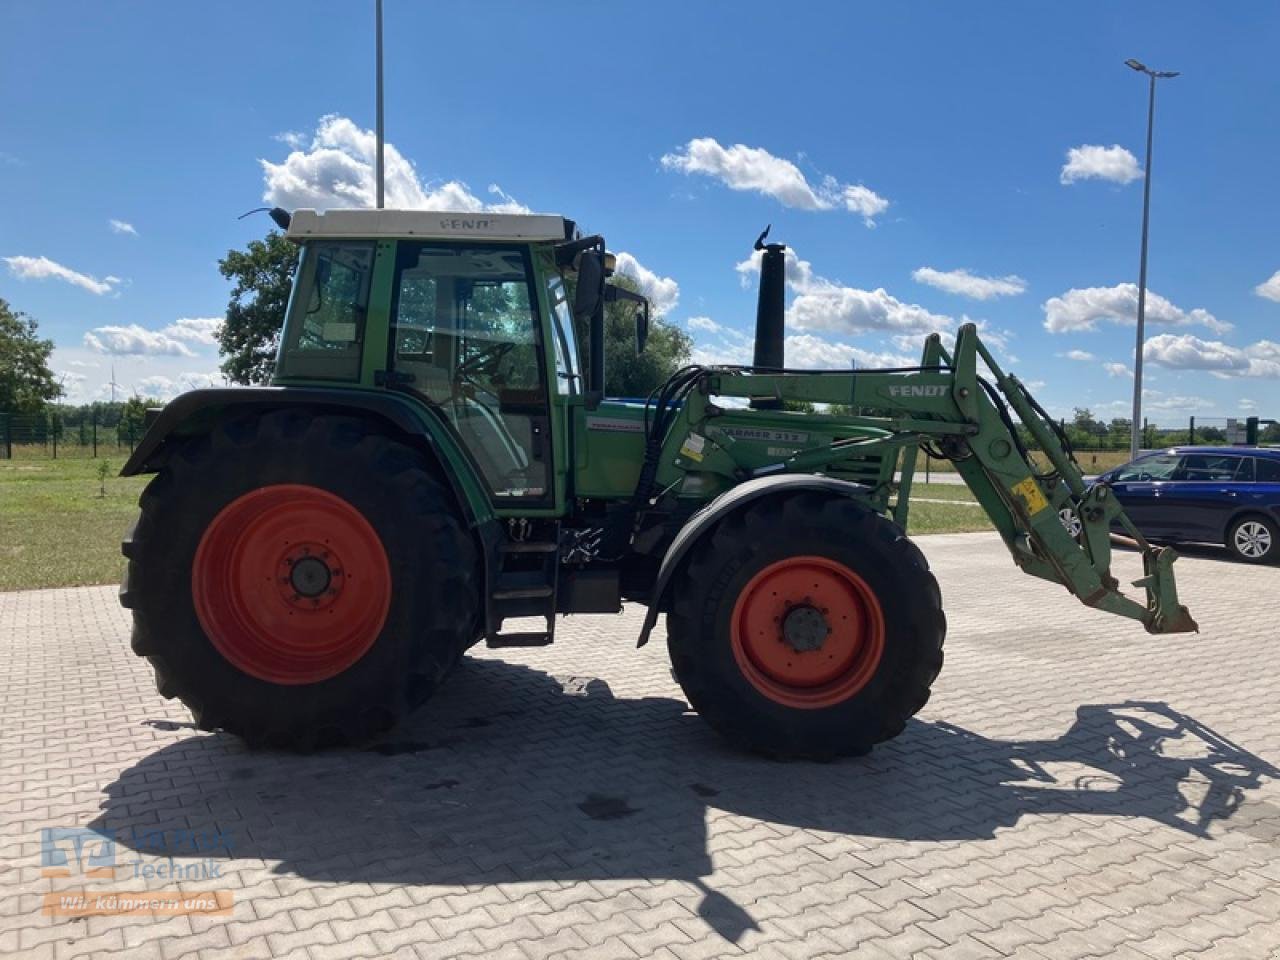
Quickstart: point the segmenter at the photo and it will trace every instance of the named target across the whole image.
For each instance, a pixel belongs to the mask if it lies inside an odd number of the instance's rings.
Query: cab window
[[[554,321],[555,355],[558,393],[562,395],[573,395],[579,392],[580,384],[578,368],[579,360],[573,319],[566,286],[560,276],[553,276],[548,280],[547,294]]]
[[[371,243],[335,242],[312,242],[304,248],[298,270],[298,276],[277,364],[278,375],[285,377],[355,381],[359,378],[375,246]]]
[[[1114,478],[1114,482],[1127,482],[1153,480],[1170,480],[1183,458],[1174,454],[1156,454],[1140,458],[1118,469]]]

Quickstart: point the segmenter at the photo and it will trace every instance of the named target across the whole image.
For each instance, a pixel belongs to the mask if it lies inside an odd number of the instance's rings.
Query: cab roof
[[[318,238],[386,239],[403,238],[446,239],[481,239],[558,242],[573,238],[574,223],[558,215],[375,209],[332,209],[324,212],[308,209],[293,211],[286,237],[296,241]]]

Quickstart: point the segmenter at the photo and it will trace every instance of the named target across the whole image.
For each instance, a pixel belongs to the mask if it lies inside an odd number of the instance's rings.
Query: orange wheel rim
[[[763,695],[784,706],[813,709],[827,707],[844,702],[862,690],[875,674],[884,652],[885,628],[882,607],[870,586],[847,566],[821,556],[798,556],[776,562],[759,571],[740,592],[732,614],[730,636],[734,658],[744,677]]]
[[[380,538],[361,512],[344,499],[311,485],[283,484],[259,488],[232,501],[217,514],[202,535],[192,566],[192,595],[196,615],[211,643],[230,664],[253,677],[278,684],[295,685],[319,682],[344,672],[370,650],[385,622],[391,602],[391,570]]]

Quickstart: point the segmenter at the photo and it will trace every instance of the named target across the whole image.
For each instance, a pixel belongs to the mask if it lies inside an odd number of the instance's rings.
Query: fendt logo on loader
[[[907,386],[888,386],[888,394],[892,397],[911,397],[932,398],[945,396],[948,387],[941,385],[909,385]]]

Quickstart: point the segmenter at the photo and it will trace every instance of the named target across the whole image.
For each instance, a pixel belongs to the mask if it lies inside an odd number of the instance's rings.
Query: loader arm
[[[709,368],[702,389],[691,392],[681,413],[688,423],[675,423],[663,451],[666,462],[677,462],[688,435],[699,435],[706,448],[698,469],[726,469],[738,479],[779,474],[823,472],[856,455],[876,451],[892,465],[902,450],[902,477],[893,518],[904,527],[916,453],[921,445],[951,461],[1003,539],[1015,563],[1026,573],[1062,584],[1086,605],[1140,621],[1152,633],[1187,632],[1199,627],[1178,600],[1172,565],[1177,556],[1171,548],[1150,545],[1129,520],[1105,483],[1088,486],[1063,434],[1016,377],[1003,373],[970,323],[958,331],[953,355],[945,350],[936,334],[928,338],[919,368],[892,370],[791,372],[730,368]],[[791,453],[778,461],[743,470],[720,423],[730,422],[742,412],[716,405],[714,397],[831,403],[876,411],[880,415],[840,418],[856,435]],[[1112,523],[1122,526],[1143,556],[1144,576],[1133,584],[1145,590],[1145,604],[1124,595],[1111,571]],[[1022,422],[1050,464],[1044,471],[1033,462],[1016,429],[1013,414]],[[1063,526],[1058,512],[1068,506],[1076,512],[1084,529],[1078,541]],[[986,365],[995,384],[979,374],[979,359]]]

